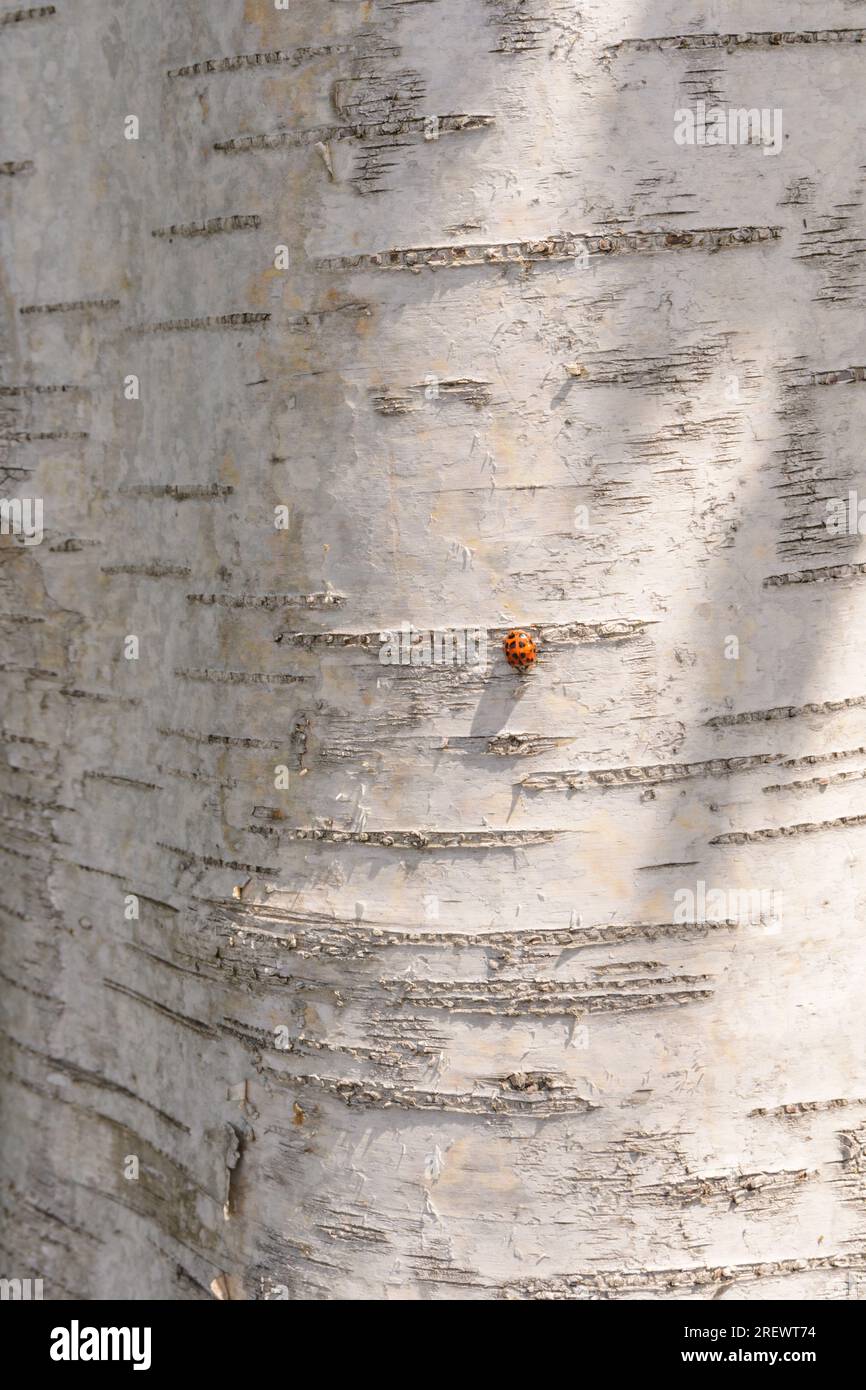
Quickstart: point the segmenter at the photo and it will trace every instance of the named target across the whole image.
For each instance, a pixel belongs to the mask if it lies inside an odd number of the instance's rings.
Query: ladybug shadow
[[[522,673],[509,667],[491,678],[485,686],[473,716],[469,734],[474,737],[494,736],[502,732],[519,702],[530,691],[532,671]]]

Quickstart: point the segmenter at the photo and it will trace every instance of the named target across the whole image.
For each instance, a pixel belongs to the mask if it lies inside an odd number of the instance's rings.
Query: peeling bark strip
[[[58,693],[63,697],[76,700],[89,701],[100,704],[116,704],[120,706],[137,707],[140,703],[139,697],[126,697],[105,692],[90,690],[75,687],[63,686]]]
[[[385,387],[369,389],[374,409],[384,415],[400,415],[423,409],[430,401],[430,388],[428,383],[418,383],[402,389]],[[440,379],[436,383],[435,401],[448,401],[455,400],[480,408],[491,402],[490,382],[467,379]]]
[[[155,499],[166,499],[179,502],[189,500],[222,500],[234,494],[235,489],[232,485],[212,484],[141,484],[120,490],[124,495]]]
[[[767,709],[715,716],[705,722],[708,727],[722,727],[759,722],[771,722],[814,715],[830,714],[866,705],[866,695],[849,697],[842,700],[829,701],[798,706],[780,706]]]
[[[320,126],[297,130],[241,136],[215,143],[213,147],[218,152],[232,154],[263,150],[300,147],[350,139],[363,141],[373,138],[390,138],[405,135],[425,135],[431,121],[435,121],[439,135],[465,132],[491,127],[494,123],[494,117],[489,115],[459,114],[444,114],[436,117],[414,117],[328,126]]]
[[[187,730],[181,730],[164,727],[160,727],[156,730],[160,737],[176,737],[190,742],[228,747],[276,749],[282,747],[281,741]]]
[[[860,366],[855,366],[847,368],[834,370],[811,374],[811,384],[825,386],[866,381],[866,367]]]
[[[440,1009],[456,1014],[510,1017],[579,1017],[585,1014],[634,1012],[660,1008],[676,1007],[712,998],[711,988],[681,989],[678,985],[702,981],[707,978],[682,976],[661,981],[633,980],[605,991],[585,982],[520,981],[516,980],[471,981],[458,984],[418,983],[411,981],[380,981],[383,990],[399,993],[401,1013],[408,1004],[421,1009]],[[648,982],[658,987],[647,991]]]
[[[319,1089],[343,1101],[346,1105],[374,1109],[398,1107],[403,1109],[475,1115],[516,1115],[544,1118],[559,1114],[587,1114],[600,1108],[577,1095],[565,1098],[530,1098],[401,1089],[327,1078],[314,1075],[303,1075],[284,1078],[294,1086]]]
[[[626,640],[639,636],[652,620],[623,619],[590,623],[574,622],[533,626],[533,630],[537,631],[544,647],[552,647],[608,641],[613,642]],[[382,644],[382,631],[400,632],[398,623],[389,628],[385,626],[381,631],[357,633],[345,632],[329,632],[321,633],[280,631],[275,639],[278,643],[296,646],[308,650],[326,647],[355,648],[378,652]],[[486,628],[488,642],[502,641],[509,628]],[[437,674],[433,668],[428,668],[431,675]]]
[[[199,863],[207,867],[218,869],[229,869],[234,871],[243,872],[262,877],[277,875],[280,871],[275,867],[258,865],[235,860],[224,859],[214,856],[201,854],[185,849],[177,847],[161,841],[156,841],[156,847],[183,860]]]
[[[801,823],[776,827],[768,827],[755,830],[730,832],[715,837],[708,842],[713,845],[726,844],[741,844],[818,833],[834,829],[855,828],[866,824],[866,814],[861,815],[844,816],[829,820]]]
[[[165,321],[149,324],[131,325],[129,331],[136,333],[155,333],[160,332],[247,327],[267,322],[272,318],[269,312],[236,312],[223,315]]]
[[[738,228],[723,228],[656,231],[613,232],[600,236],[577,234],[554,235],[538,240],[394,249],[375,253],[328,257],[317,262],[322,270],[339,270],[365,268],[392,270],[450,269],[470,265],[528,265],[574,260],[584,252],[602,255],[640,253],[671,249],[715,250],[778,239],[781,234],[781,227],[742,226]]]
[[[272,50],[199,61],[166,71],[169,78],[239,71],[245,69],[258,69],[282,65],[297,66],[321,57],[363,56],[363,49],[357,44],[339,44],[297,48],[290,50]],[[398,48],[380,48],[375,51],[378,56],[398,56]]]
[[[261,219],[258,214],[237,214],[226,217],[214,217],[202,222],[173,225],[152,230],[151,235],[156,238],[194,238],[260,227]]]
[[[783,760],[783,768],[796,769],[810,767],[816,765],[843,760],[854,757],[866,756],[866,746],[860,746],[852,749],[829,751],[825,753],[808,755],[802,757]]]
[[[813,583],[820,583],[836,580],[843,580],[861,577],[866,573],[866,563],[850,563],[778,574],[769,576],[764,581],[765,587],[781,587],[794,584]]]
[[[584,382],[587,386],[608,385],[621,385],[641,391],[663,392],[672,386],[692,386],[711,379],[713,374],[718,372],[727,355],[727,345],[721,338],[695,344],[656,358],[648,358],[644,355],[632,357],[622,351],[584,354],[578,363],[563,363],[564,370],[570,378]],[[718,421],[719,433],[724,431],[723,423]]]
[[[296,910],[279,908],[266,904],[240,905],[233,901],[214,900],[212,904],[240,935],[241,943],[249,936],[261,959],[276,964],[285,950],[304,958],[325,955],[332,958],[363,959],[373,954],[412,946],[448,952],[478,950],[506,958],[511,965],[528,961],[534,968],[546,959],[555,963],[563,950],[589,950],[598,946],[631,945],[669,941],[680,943],[703,940],[718,933],[738,931],[739,923],[733,921],[684,923],[605,923],[573,928],[522,928],[511,931],[435,931],[380,925],[358,920],[341,922]],[[292,928],[291,932],[277,932],[271,924]]]
[[[585,1296],[618,1298],[625,1292],[655,1293],[674,1298],[684,1293],[695,1293],[712,1289],[721,1292],[725,1287],[814,1271],[849,1270],[866,1270],[866,1252],[845,1253],[806,1258],[786,1259],[730,1266],[648,1269],[644,1271],[607,1271],[565,1275],[547,1280],[527,1279],[512,1283],[502,1296],[508,1298],[554,1299]]]
[[[615,54],[621,51],[660,51],[718,49],[768,49],[777,47],[819,44],[860,44],[866,42],[866,29],[827,29],[814,31],[761,31],[725,34],[696,34],[666,37],[625,39],[611,46],[608,51]]]
[[[39,395],[44,395],[85,392],[88,388],[74,384],[43,385],[39,384],[0,385],[0,397],[9,397]]]
[[[866,1105],[866,1098],[837,1098],[822,1100],[789,1102],[775,1107],[768,1108],[760,1107],[749,1111],[749,1117],[788,1117],[862,1105]]]
[[[546,39],[549,43],[551,29],[556,23],[558,11],[554,8],[552,14],[546,13],[547,5],[532,6],[538,13],[529,13],[523,0],[485,0],[493,12],[486,22],[500,31],[499,43],[490,51],[494,54],[512,55],[528,53],[540,50]],[[573,16],[567,10],[566,31],[573,36],[581,19],[580,14],[575,12]]]
[[[519,785],[530,790],[580,790],[599,787],[650,786],[708,776],[728,776],[779,761],[779,755],[766,753],[747,756],[714,759],[693,763],[639,766],[542,773],[533,774],[523,779]]]
[[[818,777],[765,786],[761,789],[764,794],[817,789],[822,789],[839,783],[866,779],[866,770],[846,771]]]
[[[819,1176],[818,1170],[798,1169],[748,1172],[718,1176],[698,1176],[671,1183],[660,1183],[642,1189],[636,1195],[639,1203],[651,1205],[672,1198],[686,1206],[694,1201],[703,1203],[717,1201],[728,1209],[742,1205],[761,1205],[766,1212],[771,1212],[778,1196],[793,1194],[800,1185]],[[772,1201],[753,1203],[756,1198],[769,1197]]]
[[[92,310],[113,310],[120,306],[120,299],[104,298],[102,299],[80,300],[38,305],[31,305],[20,307],[18,312],[22,315],[29,315],[62,313]]]
[[[328,827],[311,827],[275,830],[262,826],[251,826],[250,832],[283,842],[310,841],[346,845],[353,844],[386,848],[425,850],[468,849],[513,849],[545,843],[557,837],[557,831],[540,829],[534,830],[411,830],[365,831],[342,830]]]
[[[47,18],[54,15],[58,12],[53,4],[41,6],[0,11],[0,26],[24,22],[31,20]]]
[[[161,561],[145,562],[101,566],[101,572],[108,575],[119,575],[152,578],[188,578],[192,572],[189,567],[177,566]]]
[[[138,790],[147,791],[160,790],[158,784],[146,782],[135,778],[102,771],[88,770],[83,775],[85,781],[90,780],[106,782],[122,786],[130,786]]]
[[[308,594],[280,593],[256,594],[238,594],[216,593],[187,594],[186,598],[189,603],[233,609],[261,609],[267,611],[275,611],[285,608],[295,608],[313,610],[344,606],[346,599],[345,595],[332,592],[321,592]]]
[[[69,431],[55,430],[53,431],[19,431],[4,435],[0,435],[0,444],[15,444],[45,441],[59,441],[64,440],[81,441],[90,437],[87,431]]]
[[[230,670],[177,668],[174,673],[176,677],[191,681],[244,685],[288,685],[301,681],[302,677],[286,673],[243,672]]]
[[[518,733],[502,734],[487,740],[485,751],[496,756],[534,757],[554,750],[569,740],[565,738],[545,737],[541,735]]]

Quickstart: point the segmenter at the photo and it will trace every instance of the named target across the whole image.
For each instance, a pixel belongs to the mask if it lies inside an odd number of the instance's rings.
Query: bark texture
[[[862,489],[865,415],[862,0],[727,7],[585,0],[266,0],[64,0],[0,13],[4,100],[0,445],[4,496],[45,498],[44,542],[0,538],[3,716],[3,1275],[43,1277],[46,1297],[375,1299],[858,1298],[866,1287],[866,1078],[863,1059],[864,557],[860,535],[824,526],[826,501]],[[677,146],[673,111],[698,103],[783,110],[783,148]],[[488,667],[381,666],[378,634],[401,625],[487,629]],[[541,663],[524,679],[505,666],[497,643],[513,623],[539,636]]]

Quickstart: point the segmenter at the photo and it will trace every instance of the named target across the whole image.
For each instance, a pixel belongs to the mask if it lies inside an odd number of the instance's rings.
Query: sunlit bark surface
[[[861,844],[866,824],[865,554],[858,528],[866,407],[863,0],[714,7],[615,0],[246,0],[61,0],[0,14],[2,259],[1,496],[44,500],[42,543],[1,536],[3,892],[3,1275],[44,1277],[46,1297],[204,1299],[838,1299],[862,1297],[866,1252]],[[481,629],[487,664],[383,664],[380,633]],[[779,111],[776,145],[676,143],[676,111]],[[538,639],[538,667],[521,677],[503,661],[501,635],[517,624]]]

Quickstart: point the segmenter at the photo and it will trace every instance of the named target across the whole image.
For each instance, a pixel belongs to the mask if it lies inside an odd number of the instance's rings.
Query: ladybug
[[[526,671],[537,662],[537,645],[535,639],[528,633],[519,629],[512,629],[507,632],[503,642],[503,650],[509,665],[521,671]]]

